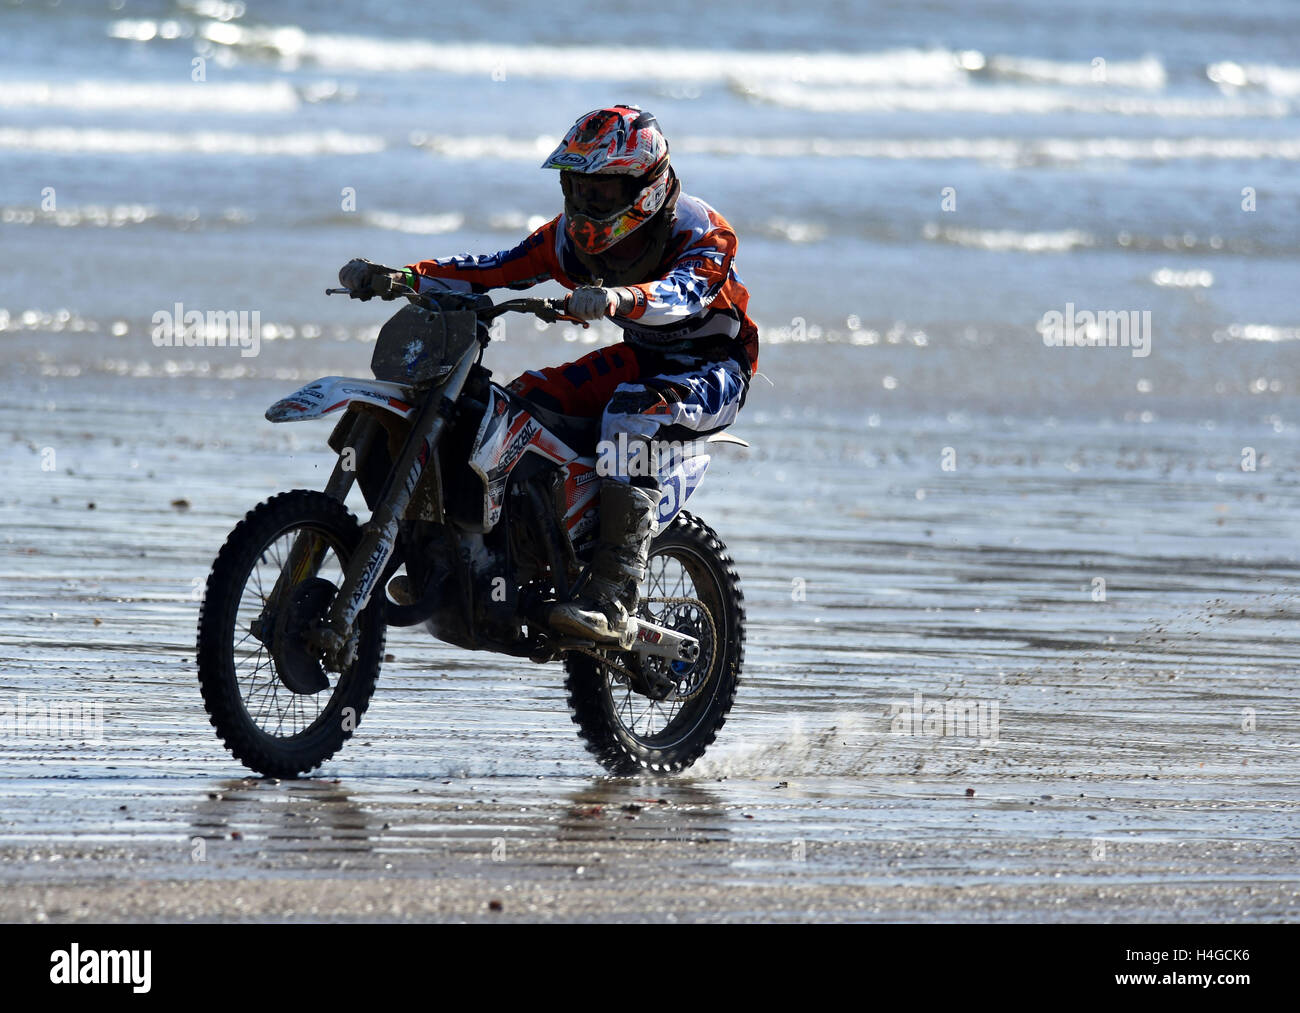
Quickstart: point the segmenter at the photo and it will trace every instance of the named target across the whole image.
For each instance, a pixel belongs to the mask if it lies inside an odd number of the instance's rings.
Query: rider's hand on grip
[[[377,294],[384,298],[394,298],[393,283],[401,277],[402,272],[356,257],[343,266],[339,272],[339,282],[352,293],[352,297],[365,301]]]
[[[577,287],[568,297],[566,307],[569,314],[580,320],[587,321],[599,319],[610,314],[615,304],[615,298],[610,290],[598,285]]]

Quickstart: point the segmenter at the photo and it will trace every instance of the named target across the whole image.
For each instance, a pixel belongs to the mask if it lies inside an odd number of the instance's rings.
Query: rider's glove
[[[588,321],[616,315],[626,302],[630,307],[632,299],[624,297],[625,289],[617,288],[608,289],[600,286],[583,286],[575,289],[569,296],[567,302],[568,313],[579,319]]]
[[[585,286],[576,288],[567,298],[567,307],[569,314],[581,320],[587,321],[599,319],[608,315],[613,308],[614,299],[610,290],[597,286]]]
[[[399,270],[371,263],[367,260],[358,258],[350,261],[339,271],[339,282],[364,301],[376,294],[383,296],[392,294],[391,287],[393,283],[402,283],[414,286],[414,278],[411,272]]]

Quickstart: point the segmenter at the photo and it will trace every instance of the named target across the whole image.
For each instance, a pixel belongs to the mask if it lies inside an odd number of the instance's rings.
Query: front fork
[[[261,613],[253,625],[253,634],[265,643],[270,633],[270,627],[286,592],[317,575],[329,548],[327,542],[320,536],[303,530],[296,535],[287,557]],[[357,477],[355,463],[366,459],[377,438],[386,432],[376,421],[362,416],[353,420],[347,438],[351,441],[347,448],[340,448],[340,454],[324,490],[325,494],[341,502],[345,501]],[[353,467],[345,467],[343,449],[351,449]]]
[[[448,423],[452,407],[462,391],[476,358],[471,348],[444,383],[424,396],[403,447],[376,502],[371,518],[366,524],[356,551],[352,555],[324,626],[318,630],[315,639],[327,668],[337,672],[345,671],[355,659],[358,641],[355,620],[368,603],[393,554],[400,521]],[[333,496],[337,487],[345,495],[355,477],[353,473],[341,473],[341,459],[325,491]],[[305,547],[304,553],[309,556],[317,550]]]
[[[344,456],[341,452],[324,489],[325,494],[343,503],[357,478],[356,462],[366,459],[377,438],[386,431],[376,422],[363,416],[354,421],[350,435],[351,443],[343,449],[351,451],[353,467],[345,467]],[[323,539],[308,532],[302,532],[296,538],[272,593],[271,600],[278,601],[283,587],[294,587],[302,581],[316,575],[323,560],[327,547]]]

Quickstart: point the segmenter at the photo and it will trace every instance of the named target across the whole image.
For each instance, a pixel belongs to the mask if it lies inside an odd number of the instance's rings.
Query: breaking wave
[[[368,154],[385,150],[382,138],[331,131],[267,135],[237,132],[205,131],[182,133],[159,131],[61,127],[42,127],[32,128],[0,127],[0,148],[66,154],[183,154],[281,156],[305,157],[337,154],[346,155]]]
[[[971,137],[898,138],[683,136],[673,137],[673,152],[684,154],[768,158],[849,158],[895,160],[937,160],[968,159],[1020,164],[1085,162],[1091,160],[1126,161],[1193,159],[1261,159],[1300,160],[1300,138],[1166,137],[1069,137],[1051,138]],[[540,160],[559,142],[556,134],[530,138],[512,138],[501,135],[413,135],[412,143],[442,157],[469,160],[489,159]]]
[[[1172,118],[1202,118],[1285,117],[1291,112],[1291,104],[1282,98],[1190,97],[1138,94],[1099,94],[1055,88],[1004,85],[929,89],[897,88],[812,87],[797,83],[772,83],[766,80],[737,84],[737,92],[749,100],[791,109],[826,113],[883,112],[1013,114],[1049,115],[1063,113],[1075,113]]]
[[[141,83],[113,80],[85,80],[71,83],[53,83],[37,81],[0,81],[0,108],[65,108],[83,111],[124,110],[143,110],[183,112],[272,113],[292,112],[300,106],[300,92],[286,82],[280,81],[259,84],[183,83]]]

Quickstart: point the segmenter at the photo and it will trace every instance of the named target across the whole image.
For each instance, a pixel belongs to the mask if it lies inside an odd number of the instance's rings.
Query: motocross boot
[[[635,615],[640,583],[645,579],[654,513],[659,498],[654,492],[609,478],[602,480],[600,498],[600,534],[594,553],[589,582],[581,594],[569,601],[555,605],[549,615],[550,626],[561,632],[630,650],[636,637]]]

